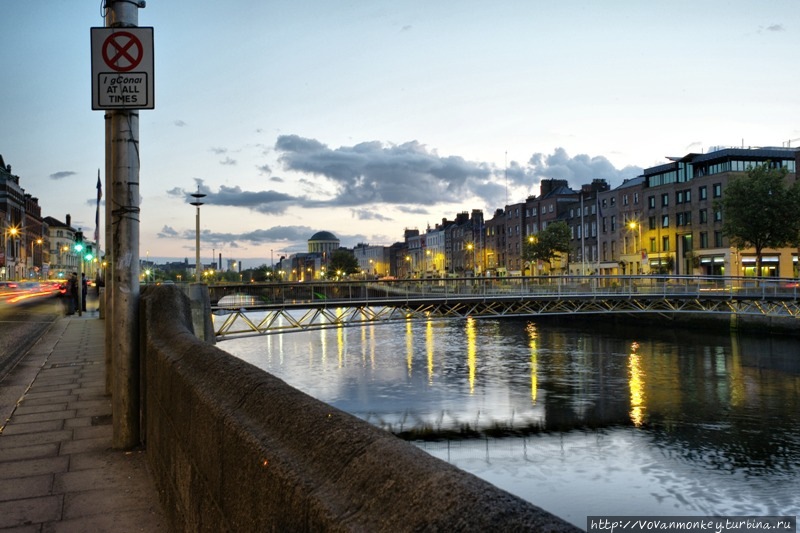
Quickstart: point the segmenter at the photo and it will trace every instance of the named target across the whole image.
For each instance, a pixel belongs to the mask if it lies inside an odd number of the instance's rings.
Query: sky
[[[318,230],[332,231],[349,248],[358,243],[387,246],[402,239],[405,228],[427,229],[461,212],[482,209],[489,219],[494,210],[537,194],[542,178],[567,179],[574,189],[601,177],[614,187],[673,156],[706,152],[718,146],[800,146],[797,50],[800,40],[800,3],[795,0],[585,1],[380,1],[148,0],[137,24],[154,27],[154,110],[140,110],[140,257],[195,261],[195,210],[187,194],[200,190],[207,195],[201,210],[201,260],[239,260],[247,267],[270,264],[281,256],[307,250],[307,240]],[[63,221],[67,213],[86,234],[94,231],[97,173],[105,166],[104,111],[92,110],[90,27],[104,27],[102,1],[0,0],[0,153],[27,193],[39,199],[43,214]]]

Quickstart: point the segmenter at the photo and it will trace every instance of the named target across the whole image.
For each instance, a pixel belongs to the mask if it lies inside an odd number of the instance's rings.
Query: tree
[[[787,184],[786,180],[787,168],[773,168],[769,162],[749,168],[746,176],[732,178],[725,188],[722,198],[714,204],[715,208],[721,211],[723,222],[722,233],[729,238],[731,245],[738,249],[753,248],[756,253],[756,270],[758,278],[762,276],[762,251],[766,248],[780,248],[789,245],[797,245],[800,238],[800,183]]]
[[[525,260],[530,260],[547,262],[551,270],[552,268],[552,260],[556,258],[560,258],[560,254],[569,252],[571,234],[569,226],[563,221],[548,224],[545,229],[538,234],[536,239],[532,242],[527,244],[524,255]]]
[[[336,277],[340,274],[347,275],[355,273],[359,271],[359,265],[357,260],[351,252],[345,249],[338,249],[332,253],[326,272],[326,278],[331,279]]]

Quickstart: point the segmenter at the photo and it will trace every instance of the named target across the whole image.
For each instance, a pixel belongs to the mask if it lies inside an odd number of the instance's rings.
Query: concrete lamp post
[[[194,199],[194,201],[189,203],[196,207],[196,281],[198,283],[201,281],[202,269],[200,262],[200,206],[204,205],[204,202],[200,201],[207,195],[200,193],[199,185],[197,193],[192,193],[191,195]]]

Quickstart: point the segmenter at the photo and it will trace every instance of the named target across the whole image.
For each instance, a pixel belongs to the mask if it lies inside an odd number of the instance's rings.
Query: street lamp
[[[638,229],[638,237],[639,247],[636,246],[636,236],[634,236],[634,252],[639,255],[640,261],[642,260],[642,256],[640,252],[641,244],[641,226],[639,222],[635,220],[629,220],[628,226],[630,230]],[[643,270],[643,266],[640,262],[640,272],[644,271]]]
[[[8,242],[9,236],[11,241],[11,248],[15,259],[14,266],[14,271],[13,278],[8,278],[9,279],[16,279],[17,275],[16,261],[18,260],[14,239],[19,235],[19,231],[18,227],[14,226],[6,230],[4,234],[5,260],[6,265],[10,264],[8,260],[10,254],[8,252]],[[7,268],[7,277],[8,277],[8,265]]]
[[[200,263],[200,206],[205,203],[200,200],[207,195],[200,193],[199,184],[197,193],[192,193],[191,195],[195,200],[189,204],[196,206],[196,280],[199,284],[201,280],[201,275],[202,267]]]
[[[35,268],[35,264],[34,245],[37,244],[41,246],[43,242],[43,238],[39,238],[34,241],[31,241],[31,271],[34,272]]]

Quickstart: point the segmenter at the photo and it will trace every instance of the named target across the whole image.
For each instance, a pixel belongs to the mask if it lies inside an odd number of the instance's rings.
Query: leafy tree
[[[353,274],[359,271],[359,265],[357,260],[351,252],[345,249],[340,249],[333,252],[327,266],[326,275],[327,279],[332,279],[337,276],[337,272],[341,272],[345,275]]]
[[[758,278],[762,276],[762,251],[766,248],[780,248],[789,245],[797,245],[800,238],[800,184],[796,181],[790,185],[786,181],[787,168],[774,168],[767,162],[748,169],[746,176],[732,178],[725,188],[721,200],[715,202],[715,208],[721,210],[723,221],[723,234],[729,238],[732,245],[739,249],[754,248],[756,253],[756,269]]]
[[[552,260],[560,257],[564,253],[570,252],[570,243],[571,233],[568,225],[564,221],[559,221],[547,225],[545,229],[539,233],[532,243],[527,243],[524,255],[525,260],[530,260],[547,262],[552,271]]]

